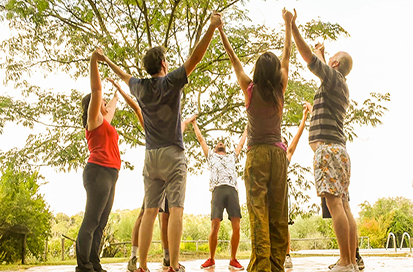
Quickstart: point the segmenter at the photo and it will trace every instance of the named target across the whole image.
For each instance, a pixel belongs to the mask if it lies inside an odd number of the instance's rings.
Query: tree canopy
[[[161,44],[167,48],[169,65],[173,69],[181,66],[201,37],[213,10],[224,13],[226,23],[224,27],[234,49],[244,66],[252,67],[260,53],[270,50],[280,56],[283,48],[284,34],[282,29],[255,24],[249,19],[244,0],[104,0],[0,0],[0,19],[8,23],[14,34],[0,44],[0,49],[6,57],[0,66],[6,73],[6,82],[15,86],[27,100],[0,95],[0,134],[8,121],[32,128],[37,124],[45,125],[46,131],[42,133],[34,133],[29,136],[24,147],[0,152],[0,161],[4,164],[11,162],[24,169],[32,171],[44,165],[50,166],[59,171],[67,171],[83,167],[88,156],[88,152],[81,121],[80,101],[85,92],[73,89],[68,93],[45,89],[30,82],[30,75],[38,71],[46,76],[53,71],[69,74],[75,80],[88,76],[89,57],[95,48],[102,47],[108,57],[124,70],[137,77],[147,76],[140,62],[147,49]],[[241,135],[247,122],[243,99],[238,85],[232,75],[232,68],[218,35],[215,35],[204,58],[191,75],[182,95],[182,117],[197,113],[200,130],[207,136],[216,131],[222,131],[230,138],[235,135]],[[307,80],[299,74],[304,68],[297,57],[297,49],[293,46],[291,58],[291,72],[285,99],[283,122],[283,133],[290,137],[287,128],[298,125],[301,119],[303,101],[312,101],[317,85],[314,81]],[[355,129],[358,125],[377,125],[386,110],[382,103],[390,100],[389,94],[372,93],[363,103],[351,101],[345,124],[345,131],[350,141],[357,137]],[[123,151],[144,144],[144,133],[135,116],[123,103],[113,122],[119,133]],[[319,37],[329,40],[336,40],[350,35],[338,23],[322,22],[319,18],[298,26],[310,45]],[[205,161],[191,127],[184,135],[191,171],[197,172]],[[311,181],[292,176],[292,185],[298,180],[297,195],[311,187]],[[109,68],[103,65],[99,68],[104,76],[115,76]],[[124,160],[124,167],[133,169],[133,165]],[[213,144],[211,137],[206,137],[208,144]],[[306,171],[295,165],[296,171]]]

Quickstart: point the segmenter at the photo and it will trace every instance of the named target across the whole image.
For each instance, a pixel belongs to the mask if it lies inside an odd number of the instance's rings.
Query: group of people
[[[222,15],[215,12],[211,15],[210,24],[206,32],[183,65],[170,72],[165,48],[159,46],[149,49],[143,58],[142,63],[150,78],[136,78],[126,73],[105,56],[101,49],[96,49],[91,56],[90,65],[91,93],[82,99],[83,119],[90,156],[83,173],[83,180],[87,195],[85,214],[76,243],[77,263],[76,272],[103,272],[98,253],[102,234],[112,207],[116,183],[121,162],[118,145],[118,135],[111,123],[118,99],[117,92],[108,104],[102,97],[102,86],[98,68],[98,61],[106,63],[128,86],[137,103],[120,88],[119,84],[109,79],[136,113],[145,133],[146,147],[143,174],[145,195],[143,205],[132,232],[132,252],[128,267],[129,271],[140,272],[148,271],[147,260],[155,219],[161,210],[161,234],[164,250],[163,266],[170,272],[186,270],[178,261],[182,230],[187,170],[182,133],[188,125],[192,124],[211,172],[210,189],[212,193],[211,210],[211,232],[209,238],[210,257],[200,268],[212,268],[215,264],[215,254],[220,224],[226,208],[232,227],[230,269],[244,269],[235,258],[239,242],[241,213],[239,204],[236,165],[237,159],[246,139],[248,147],[244,175],[251,234],[251,255],[247,271],[283,271],[289,242],[288,221],[288,209],[287,168],[304,128],[308,112],[312,112],[309,131],[309,143],[314,152],[314,173],[317,195],[324,198],[331,213],[340,251],[340,260],[330,271],[349,272],[359,271],[355,256],[357,246],[356,225],[348,204],[349,197],[350,159],[346,150],[346,138],[343,131],[343,120],[349,104],[349,93],[345,78],[352,69],[352,57],[344,52],[336,53],[326,64],[323,45],[316,45],[314,54],[301,36],[296,24],[297,14],[283,9],[282,14],[285,24],[285,41],[282,59],[268,51],[259,56],[255,64],[252,80],[246,73],[224,32]],[[181,122],[181,93],[189,77],[204,55],[217,28],[224,47],[232,64],[240,87],[244,95],[248,122],[239,144],[234,153],[227,153],[225,143],[219,142],[213,150],[209,149],[197,124],[195,115]],[[298,133],[289,146],[280,134],[285,92],[287,88],[292,35],[300,54],[312,72],[319,77],[322,83],[314,98],[314,106],[306,103]],[[139,267],[136,259],[139,252]]]

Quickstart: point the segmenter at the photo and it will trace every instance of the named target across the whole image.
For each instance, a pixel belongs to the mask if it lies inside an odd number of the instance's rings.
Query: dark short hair
[[[83,115],[82,113],[82,123],[84,128],[86,128],[87,124],[88,110],[91,98],[91,93],[90,93],[83,97],[81,104],[82,106]]]
[[[161,71],[162,65],[161,66],[162,61],[165,61],[166,49],[162,46],[157,46],[148,50],[143,58],[143,65],[146,71],[151,75],[157,74]]]

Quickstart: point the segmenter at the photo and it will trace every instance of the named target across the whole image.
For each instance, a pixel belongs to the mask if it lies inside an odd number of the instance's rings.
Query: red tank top
[[[115,128],[109,124],[109,122],[103,118],[103,123],[98,127],[91,131],[86,130],[86,137],[90,154],[88,162],[100,165],[106,167],[120,169],[121,163],[119,150],[118,143],[119,136]]]

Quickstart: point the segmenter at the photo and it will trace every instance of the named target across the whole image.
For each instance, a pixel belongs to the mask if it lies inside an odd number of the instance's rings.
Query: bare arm
[[[188,124],[193,122],[197,117],[199,115],[195,114],[190,117],[186,119],[182,122],[181,123],[181,129],[182,133],[185,131]]]
[[[99,54],[101,59],[98,60],[106,62],[113,71],[129,86],[129,81],[132,76],[128,74],[122,70],[107,57],[104,55],[102,50],[100,48]]]
[[[247,93],[247,89],[252,80],[245,73],[241,63],[239,59],[233,50],[232,46],[229,42],[227,37],[224,32],[222,27],[220,27],[219,30],[222,42],[225,49],[228,55],[234,69],[239,84],[244,94],[246,104],[250,103],[249,102],[249,97]]]
[[[324,50],[324,44],[317,43],[315,46],[315,49],[314,54],[324,63],[326,63],[325,59]]]
[[[216,28],[220,26],[222,23],[221,16],[222,15],[218,13],[214,13],[211,17],[211,18],[210,24],[207,31],[203,37],[196,46],[188,60],[184,63],[185,68],[187,76],[189,76],[195,68],[197,64],[201,61],[211,41],[214,34]]]
[[[235,156],[236,154],[237,158],[240,153],[242,149],[244,144],[247,137],[247,126],[245,126],[245,129],[243,133],[240,141],[235,151]]]
[[[288,11],[284,8],[283,11],[283,18],[285,22],[285,40],[283,56],[281,63],[281,69],[283,77],[282,80],[283,88],[282,90],[284,94],[285,92],[287,87],[288,79],[289,63],[291,52],[291,45],[292,25],[292,21],[293,17],[292,13]]]
[[[107,113],[104,117],[110,124],[112,120],[116,110],[116,105],[118,100],[118,96],[116,91],[113,97],[109,102],[107,105]]]
[[[100,60],[98,49],[94,51],[91,57],[90,64],[90,74],[91,94],[91,98],[88,110],[87,127],[88,130],[93,130],[102,124],[103,120],[103,116],[100,111],[101,111],[102,99],[102,87],[101,80],[98,68],[98,64],[97,61]]]
[[[108,82],[109,81],[114,85],[125,100],[127,104],[131,107],[137,116],[140,124],[141,124],[142,128],[144,128],[144,123],[142,114],[141,109],[137,103],[127,94],[121,89],[120,85],[110,78],[107,78]]]
[[[201,131],[200,131],[196,121],[196,119],[192,122],[194,129],[195,133],[200,144],[204,153],[205,157],[208,158],[208,154],[209,150],[205,140],[203,136],[202,135]]]
[[[295,42],[295,43],[300,54],[303,58],[306,63],[310,63],[312,60],[313,54],[310,47],[308,46],[304,40],[299,32],[298,28],[295,21],[297,16],[295,9],[294,10],[294,15],[292,23],[292,32]]]
[[[303,116],[296,135],[294,137],[291,143],[287,149],[287,159],[291,162],[292,155],[293,155],[295,151],[301,136],[305,127],[305,121],[306,123],[308,113],[310,110],[311,105],[307,102],[305,102],[305,107],[303,111]],[[308,106],[309,104],[310,106],[310,107]]]

